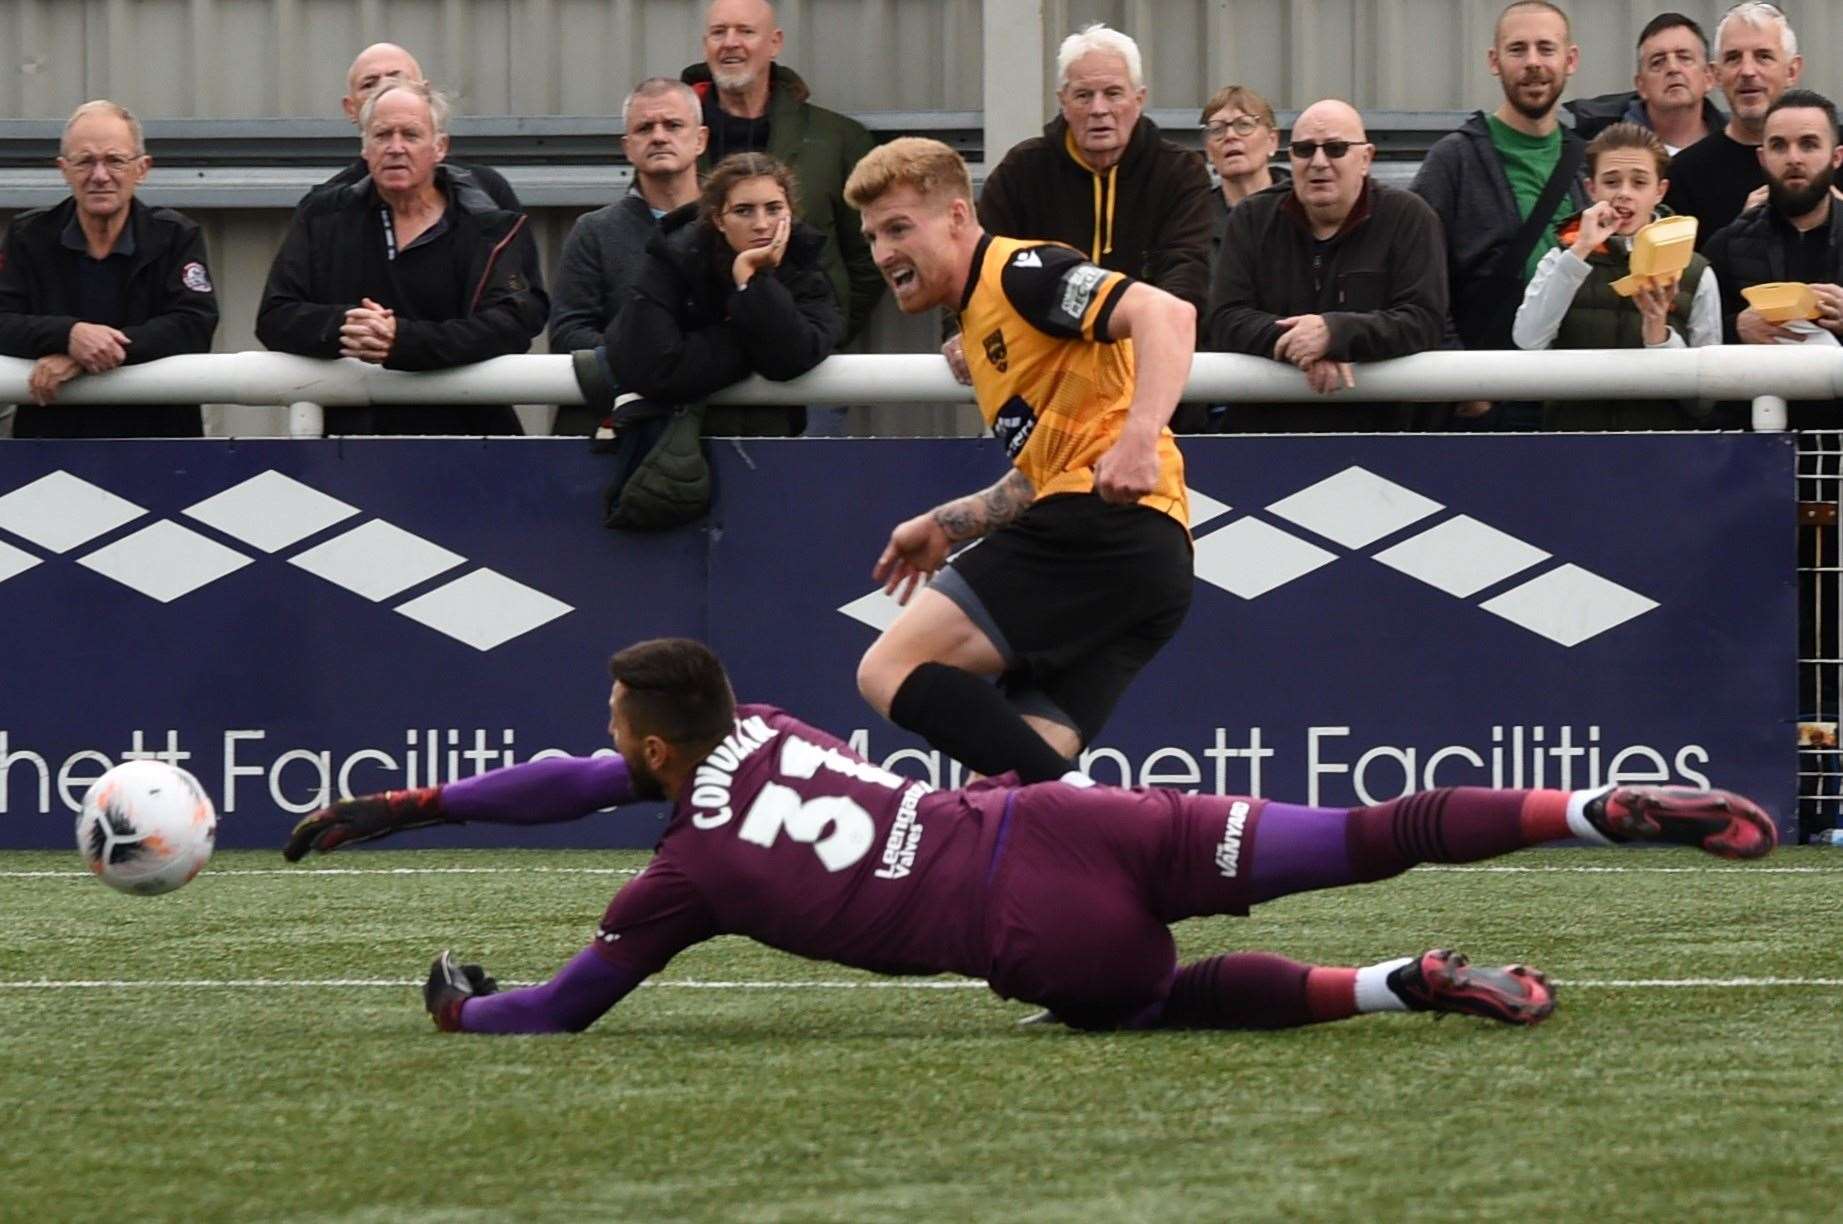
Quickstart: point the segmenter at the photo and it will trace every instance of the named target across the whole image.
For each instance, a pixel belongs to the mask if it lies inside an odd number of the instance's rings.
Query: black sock
[[[993,685],[964,670],[931,661],[915,667],[899,687],[890,705],[891,721],[924,737],[928,742],[981,774],[994,775],[1015,770],[1024,783],[1055,780],[1074,767],[1034,730]]]

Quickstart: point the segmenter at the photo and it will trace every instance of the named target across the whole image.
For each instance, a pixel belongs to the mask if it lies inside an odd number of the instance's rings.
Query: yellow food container
[[[1679,275],[1687,268],[1694,251],[1698,220],[1692,216],[1671,216],[1648,224],[1634,235],[1630,260],[1630,274],[1613,283],[1611,287],[1622,297],[1632,297],[1651,280]]]
[[[1817,318],[1821,314],[1816,294],[1808,284],[1797,282],[1770,282],[1742,288],[1742,294],[1752,308],[1766,321],[1776,323]]]
[[[1643,227],[1634,236],[1629,270],[1636,276],[1665,277],[1683,272],[1688,266],[1693,253],[1697,229],[1697,219],[1692,216],[1672,216],[1655,221]]]

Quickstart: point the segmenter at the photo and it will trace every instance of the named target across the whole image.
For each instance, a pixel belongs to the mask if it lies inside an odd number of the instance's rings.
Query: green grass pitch
[[[1837,1220],[1843,1203],[1843,852],[1793,849],[1742,867],[1683,852],[1529,852],[1475,869],[1423,869],[1385,884],[1284,899],[1243,920],[1195,921],[1178,928],[1185,957],[1256,947],[1324,963],[1356,963],[1447,944],[1489,961],[1528,960],[1562,981],[1557,1016],[1531,1031],[1459,1017],[1383,1016],[1289,1032],[1083,1035],[1013,1023],[1031,1010],[972,986],[894,983],[724,938],[688,952],[583,1036],[484,1039],[435,1033],[415,989],[434,953],[450,946],[512,983],[540,980],[585,943],[608,896],[644,858],[632,853],[349,852],[291,870],[275,854],[222,853],[193,885],[161,899],[124,898],[75,873],[75,853],[0,855],[0,1220],[852,1220]]]

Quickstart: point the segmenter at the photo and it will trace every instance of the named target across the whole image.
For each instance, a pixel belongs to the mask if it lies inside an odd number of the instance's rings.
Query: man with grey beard
[[[797,217],[826,235],[822,263],[846,321],[845,344],[860,332],[886,288],[860,232],[859,216],[843,201],[843,184],[858,161],[876,142],[857,120],[812,103],[807,85],[799,75],[777,62],[784,40],[773,4],[766,0],[710,0],[702,34],[705,62],[687,67],[680,76],[699,96],[710,138],[698,165],[705,172],[732,152],[765,152],[793,169],[797,183]]]

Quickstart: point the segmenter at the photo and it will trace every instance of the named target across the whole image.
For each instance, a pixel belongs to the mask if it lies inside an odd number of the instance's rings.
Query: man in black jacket
[[[29,381],[33,404],[19,407],[13,428],[15,437],[196,437],[202,433],[199,406],[58,406],[58,389],[76,377],[180,353],[209,351],[219,315],[199,227],[178,212],[137,203],[134,195],[150,166],[138,121],[117,103],[98,99],[79,106],[65,126],[58,164],[73,193],[64,203],[19,215],[8,229],[0,277],[0,354],[37,359]]]
[[[1809,90],[1787,90],[1773,105],[1762,126],[1761,160],[1769,194],[1766,204],[1746,212],[1709,239],[1705,252],[1720,287],[1725,342],[1755,344],[1827,342],[1819,331],[1843,336],[1843,226],[1839,226],[1832,189],[1843,154],[1835,106],[1826,98]],[[1758,284],[1787,281],[1810,283],[1819,300],[1820,317],[1808,322],[1780,324],[1769,322],[1744,301],[1742,290]]]
[[[535,282],[537,255],[524,215],[500,209],[465,175],[451,175],[440,164],[447,148],[445,99],[422,83],[394,81],[375,92],[360,113],[368,178],[349,186],[311,194],[300,206],[270,272],[257,320],[256,337],[271,349],[315,357],[347,357],[404,370],[440,369],[527,350],[548,317],[548,299]],[[328,408],[327,433],[512,434],[520,432],[513,411],[504,405]]]
[[[341,108],[347,119],[357,127],[362,106],[381,85],[393,81],[425,81],[422,68],[414,56],[402,46],[385,42],[368,46],[355,58],[346,75],[346,91],[341,100]],[[498,208],[522,212],[522,204],[510,184],[496,170],[480,165],[448,160],[445,164],[450,172],[463,171],[473,176]],[[362,156],[312,190],[318,191],[351,185],[366,177],[369,171]]]
[[[1356,386],[1350,362],[1380,360],[1435,348],[1441,340],[1447,305],[1445,254],[1438,218],[1419,197],[1375,183],[1367,174],[1373,154],[1358,112],[1343,101],[1325,100],[1306,108],[1292,129],[1292,182],[1252,195],[1231,213],[1217,267],[1207,331],[1210,348],[1283,360],[1301,369],[1314,390],[1327,394]],[[1408,423],[1396,406],[1337,400],[1324,404],[1237,404],[1230,407],[1229,428],[1237,432],[1373,431]]]
[[[1638,37],[1634,90],[1570,102],[1563,105],[1575,117],[1575,132],[1587,141],[1615,122],[1630,122],[1654,131],[1672,156],[1724,127],[1728,119],[1707,96],[1714,86],[1707,36],[1693,19],[1679,12],[1664,12],[1649,20]]]
[[[1201,314],[1208,297],[1214,202],[1202,155],[1161,137],[1159,128],[1142,114],[1147,96],[1139,47],[1131,38],[1098,22],[1065,39],[1058,52],[1060,114],[1044,128],[1044,135],[1025,140],[1009,150],[987,178],[976,205],[982,228],[999,236],[1057,241],[1073,247],[1096,266],[1144,281],[1189,303]],[[942,351],[964,382],[966,366],[959,336],[950,338]]]

